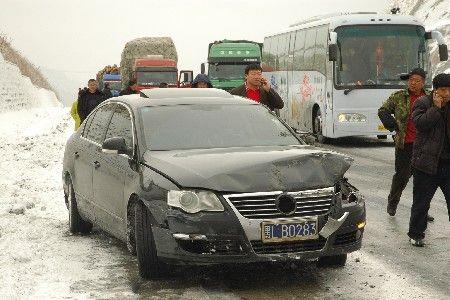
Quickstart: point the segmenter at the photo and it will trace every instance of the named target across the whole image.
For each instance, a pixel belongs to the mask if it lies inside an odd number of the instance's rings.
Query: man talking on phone
[[[413,203],[411,209],[411,214],[408,235],[413,246],[423,247],[424,243],[425,231],[427,227],[427,214],[430,207],[430,203],[438,187],[441,189],[446,201],[450,219],[450,103],[450,74],[441,73],[434,77],[433,82],[433,91],[432,95],[420,97],[413,106],[412,118],[416,128],[416,138],[414,142],[412,159],[413,175]]]
[[[284,104],[281,98],[271,87],[269,83],[262,75],[262,68],[257,64],[251,64],[246,67],[245,72],[245,81],[243,85],[237,87],[230,91],[231,94],[240,96],[245,97],[265,105],[271,109],[269,110],[279,109],[283,108]]]

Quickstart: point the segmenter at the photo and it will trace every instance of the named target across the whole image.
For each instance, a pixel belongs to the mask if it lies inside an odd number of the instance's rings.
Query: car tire
[[[317,266],[320,267],[324,268],[329,267],[344,267],[346,263],[347,258],[347,254],[340,254],[342,255],[328,256],[320,257],[317,262]]]
[[[81,233],[85,234],[91,232],[93,224],[83,219],[80,215],[77,206],[76,198],[74,190],[73,185],[70,178],[68,180],[68,193],[69,193],[67,197],[68,201],[69,217],[69,228],[70,232],[75,233]]]
[[[135,227],[135,205],[137,204],[132,204],[130,208],[128,209],[126,227],[127,225],[126,231],[127,229],[127,238],[126,242],[127,248],[132,255],[136,256],[136,248]]]
[[[156,278],[161,275],[161,267],[158,260],[156,248],[152,231],[150,214],[147,207],[140,201],[135,204],[135,238],[137,257],[139,273],[142,278],[149,279]]]

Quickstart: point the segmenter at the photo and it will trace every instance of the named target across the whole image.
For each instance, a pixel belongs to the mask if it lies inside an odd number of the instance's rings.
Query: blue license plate
[[[281,242],[312,239],[318,238],[318,231],[317,220],[306,220],[302,221],[270,222],[262,222],[262,242],[266,243],[277,242]]]

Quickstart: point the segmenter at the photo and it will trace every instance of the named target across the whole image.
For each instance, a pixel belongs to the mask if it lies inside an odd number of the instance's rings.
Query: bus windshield
[[[358,25],[354,26],[346,26],[340,27],[335,30],[338,36],[338,46],[340,50],[335,72],[335,82],[337,86],[344,88],[359,86],[365,87],[374,86],[392,88],[392,86],[402,86],[406,84],[398,78],[400,74],[409,72],[411,69],[419,66],[427,71],[428,57],[425,36],[425,31],[423,27],[412,25]]]
[[[244,72],[247,65],[248,64],[229,64],[211,63],[209,66],[209,76],[211,80],[215,80],[226,79],[226,80],[233,79],[240,79],[240,80],[244,79]]]

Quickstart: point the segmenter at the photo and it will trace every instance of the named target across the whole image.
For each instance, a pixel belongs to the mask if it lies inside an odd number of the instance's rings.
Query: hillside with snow
[[[54,92],[46,89],[35,86],[28,77],[23,76],[17,66],[5,60],[0,53],[0,113],[42,107],[53,107],[61,105]]]
[[[439,30],[443,35],[450,50],[450,0],[393,0],[391,7],[400,7],[400,14],[407,14],[416,16],[421,21],[425,24],[427,30]],[[445,72],[450,73],[450,61],[444,62],[439,61],[437,44],[432,47],[432,63],[436,73]]]

